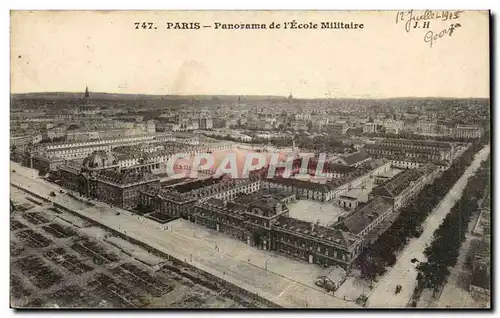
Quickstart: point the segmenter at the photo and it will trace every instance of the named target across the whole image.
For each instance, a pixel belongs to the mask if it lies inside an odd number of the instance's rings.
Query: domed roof
[[[110,152],[102,151],[96,151],[90,155],[86,158],[84,159],[83,164],[84,167],[92,169],[108,167],[108,166],[112,166],[117,164],[117,160],[116,159]]]

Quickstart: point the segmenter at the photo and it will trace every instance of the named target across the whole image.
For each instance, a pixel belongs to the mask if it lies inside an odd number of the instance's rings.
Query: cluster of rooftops
[[[396,197],[413,182],[417,182],[422,177],[429,174],[439,168],[432,163],[428,163],[416,169],[409,169],[397,175],[393,178],[386,181],[372,190],[371,195],[377,195],[387,197]]]

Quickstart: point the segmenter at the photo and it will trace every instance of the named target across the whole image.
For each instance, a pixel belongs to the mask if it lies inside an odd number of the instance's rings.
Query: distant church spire
[[[86,107],[89,103],[90,95],[89,93],[88,86],[86,86],[84,97],[84,104]]]

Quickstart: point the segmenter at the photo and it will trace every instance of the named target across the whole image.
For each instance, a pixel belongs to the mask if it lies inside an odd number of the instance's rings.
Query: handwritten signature
[[[419,15],[414,12],[414,10],[409,10],[407,11],[401,11],[397,12],[396,19],[396,24],[404,21],[405,27],[406,32],[410,32],[411,28],[412,22],[426,21],[431,20],[438,20],[445,21],[458,19],[463,11],[438,11],[426,10],[421,14]]]
[[[448,28],[444,29],[438,33],[434,33],[433,31],[428,31],[424,36],[424,42],[429,43],[431,48],[433,47],[434,43],[446,35],[451,36],[454,32],[454,30],[462,26],[458,23],[456,23],[451,25]]]

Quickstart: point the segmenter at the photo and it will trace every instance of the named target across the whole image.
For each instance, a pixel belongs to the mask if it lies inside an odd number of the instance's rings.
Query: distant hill
[[[110,93],[90,92],[90,98],[98,100],[189,100],[193,99],[198,100],[212,100],[235,101],[239,98],[242,100],[283,100],[287,98],[284,96],[270,96],[248,95],[158,95],[136,94],[118,94]],[[68,99],[83,99],[84,92],[72,93],[74,92],[43,92],[41,93],[33,93],[11,94],[12,99],[45,99],[49,100]]]

